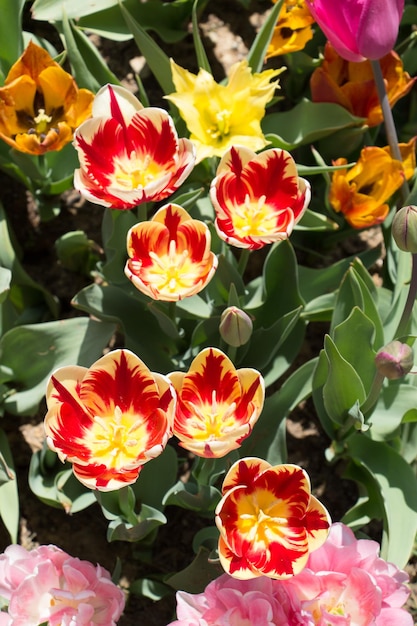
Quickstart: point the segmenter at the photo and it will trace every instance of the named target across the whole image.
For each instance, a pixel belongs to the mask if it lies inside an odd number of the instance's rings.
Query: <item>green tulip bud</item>
[[[394,340],[379,350],[375,357],[375,363],[378,371],[384,376],[392,380],[401,378],[410,372],[414,363],[414,357],[412,348],[408,345],[397,340]]]
[[[398,210],[392,222],[392,235],[398,247],[405,252],[417,253],[417,206],[409,205]]]
[[[227,344],[233,347],[238,347],[248,342],[252,333],[253,326],[251,318],[242,310],[234,306],[230,306],[223,311],[220,322],[219,331],[222,338]]]

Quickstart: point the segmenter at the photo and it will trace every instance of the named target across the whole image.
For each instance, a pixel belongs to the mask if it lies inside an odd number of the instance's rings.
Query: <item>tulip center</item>
[[[264,489],[258,489],[251,493],[246,492],[241,494],[237,502],[237,522],[238,532],[245,536],[245,539],[254,544],[268,545],[272,541],[279,541],[283,544],[288,524],[288,507],[284,501],[274,498],[272,493]]]
[[[119,406],[116,406],[112,415],[100,416],[95,416],[92,427],[91,427],[87,436],[87,444],[91,452],[93,459],[114,468],[123,466],[130,462],[135,461],[141,454],[146,446],[148,436],[145,424],[141,418],[138,419],[138,415],[127,412],[122,412]]]
[[[37,116],[33,120],[36,125],[35,131],[38,135],[46,133],[48,131],[49,125],[52,121],[52,116],[47,115],[44,108],[40,108]]]
[[[113,177],[115,185],[125,190],[129,190],[142,189],[154,181],[156,177],[161,176],[161,168],[152,159],[150,155],[147,155],[141,160],[134,151],[130,156],[119,157],[114,159],[114,168]]]
[[[219,403],[217,400],[217,391],[212,389],[211,404],[206,403],[199,405],[189,402],[185,402],[192,416],[188,425],[192,430],[193,439],[203,440],[210,442],[235,431],[236,427],[236,402],[226,403]]]
[[[194,286],[196,281],[196,277],[195,264],[189,259],[189,250],[178,251],[176,241],[172,239],[169,243],[167,254],[159,255],[152,251],[148,252],[153,263],[149,269],[148,267],[146,279],[149,284],[151,289],[155,289],[156,292],[163,292],[171,294],[180,293]]]
[[[221,140],[225,136],[230,135],[230,127],[231,111],[224,109],[219,111],[215,114],[212,126],[208,129],[208,133],[213,139],[217,140]]]
[[[263,195],[258,198],[252,198],[246,194],[244,203],[233,207],[232,217],[234,229],[236,233],[239,237],[258,236],[263,236],[271,233],[274,229],[276,225],[277,215],[266,203],[266,196]]]

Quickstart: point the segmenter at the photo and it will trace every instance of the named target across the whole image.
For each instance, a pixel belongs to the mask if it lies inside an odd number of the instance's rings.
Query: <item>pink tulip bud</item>
[[[341,57],[349,61],[360,62],[366,59],[376,60],[381,58],[393,49],[398,34],[398,30],[404,7],[404,0],[306,0],[308,7],[314,18],[328,39]]]
[[[417,253],[417,206],[411,205],[402,208],[395,214],[392,224],[392,234],[395,241],[400,250],[413,253]]]
[[[238,347],[248,342],[252,333],[253,326],[251,318],[242,310],[234,306],[231,306],[223,311],[219,327],[219,331],[222,338],[227,344],[234,347]]]
[[[408,345],[397,340],[394,340],[379,350],[375,357],[375,363],[378,371],[384,376],[392,380],[401,378],[410,372],[414,363],[414,357],[412,348]]]

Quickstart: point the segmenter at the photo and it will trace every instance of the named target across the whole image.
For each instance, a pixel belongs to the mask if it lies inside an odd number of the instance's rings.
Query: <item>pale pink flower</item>
[[[48,626],[115,626],[123,611],[125,601],[123,592],[112,582],[109,572],[99,565],[95,566],[90,562],[74,558],[55,546],[42,546],[29,552],[20,546],[13,545],[8,547],[0,557],[0,594],[9,602],[8,613],[1,614],[0,626],[36,626],[47,621]]]
[[[310,554],[307,564],[304,570],[293,578],[283,582],[284,586],[300,599],[302,608],[314,616],[314,625],[321,626],[413,626],[412,616],[403,608],[409,594],[406,584],[409,576],[403,571],[379,557],[379,544],[371,540],[357,539],[349,528],[340,523],[335,523],[331,527],[328,539],[318,550]]]
[[[224,574],[209,584],[203,593],[194,595],[181,591],[177,592],[177,614],[178,620],[173,622],[170,626],[314,626],[314,622],[308,614],[303,614],[296,596],[277,582],[265,577],[247,580],[233,579],[230,575]]]

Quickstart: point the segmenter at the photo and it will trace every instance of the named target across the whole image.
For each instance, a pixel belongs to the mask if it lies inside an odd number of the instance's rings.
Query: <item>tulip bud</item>
[[[410,372],[414,363],[414,357],[412,348],[408,345],[397,340],[394,340],[379,350],[375,357],[375,363],[378,371],[384,376],[392,380],[401,378]]]
[[[238,347],[248,342],[252,333],[253,326],[251,318],[242,310],[234,306],[230,306],[223,311],[220,322],[219,331],[222,338],[227,344],[233,347]]]
[[[401,208],[395,215],[392,224],[392,235],[398,247],[405,252],[417,253],[417,206],[411,205]]]

